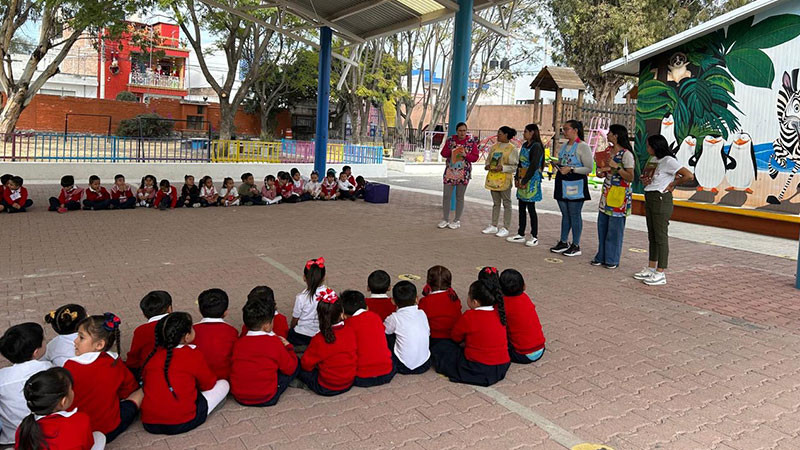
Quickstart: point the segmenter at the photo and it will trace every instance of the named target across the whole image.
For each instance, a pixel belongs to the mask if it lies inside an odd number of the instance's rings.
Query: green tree
[[[0,3],[0,88],[8,100],[0,113],[0,134],[13,132],[21,114],[48,79],[58,73],[59,66],[79,37],[96,38],[100,30],[108,30],[112,36],[124,31],[126,14],[144,10],[145,1],[89,0],[5,0]],[[12,67],[11,53],[23,39],[21,30],[34,22],[40,31],[21,72],[15,73]]]

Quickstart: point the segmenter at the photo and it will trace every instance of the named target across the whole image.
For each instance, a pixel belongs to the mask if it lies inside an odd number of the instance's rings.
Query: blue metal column
[[[330,91],[331,61],[332,30],[328,27],[322,27],[320,30],[320,45],[318,75],[316,130],[315,151],[314,168],[319,174],[321,180],[325,175],[328,138],[329,113]]]
[[[472,20],[474,0],[458,0],[459,10],[456,14],[455,19],[454,46],[451,75],[452,79],[450,97],[448,135],[454,135],[456,131],[456,124],[466,121],[469,78],[469,69],[471,49]],[[455,185],[451,199],[451,210],[455,210],[456,204]]]

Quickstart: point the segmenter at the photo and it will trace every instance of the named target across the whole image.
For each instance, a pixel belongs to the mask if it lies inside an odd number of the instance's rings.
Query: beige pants
[[[493,200],[492,221],[492,226],[498,226],[498,224],[501,206],[501,201],[504,213],[503,220],[503,228],[508,229],[511,224],[512,214],[511,192],[511,188],[504,191],[491,191],[491,195]]]

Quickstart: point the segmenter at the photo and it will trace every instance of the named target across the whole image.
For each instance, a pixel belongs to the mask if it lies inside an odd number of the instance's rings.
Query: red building
[[[133,93],[142,101],[152,97],[181,99],[188,94],[184,84],[189,51],[180,39],[180,29],[178,25],[160,22],[152,25],[129,21],[129,31],[125,33],[116,41],[101,39],[98,62],[99,74],[98,98],[114,99],[119,92],[128,91]]]

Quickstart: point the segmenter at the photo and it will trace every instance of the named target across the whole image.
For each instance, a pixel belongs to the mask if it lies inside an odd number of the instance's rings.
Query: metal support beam
[[[315,151],[314,168],[319,174],[320,178],[325,177],[328,137],[330,93],[332,32],[330,27],[321,27],[320,32],[318,78],[316,128]]]
[[[423,15],[418,18],[410,19],[370,31],[364,35],[364,40],[370,40],[389,35],[393,35],[405,31],[412,29],[420,28],[425,25],[452,17],[455,13],[451,10],[446,9],[442,9],[437,11]]]
[[[508,37],[511,35],[509,31],[487,20],[477,14],[477,13],[473,13],[473,20],[480,25],[497,34],[504,37]]]
[[[356,34],[326,19],[319,16],[316,11],[307,9],[299,5],[298,2],[283,0],[271,0],[272,3],[283,6],[298,15],[310,21],[319,23],[321,25],[336,28],[337,32],[343,37],[351,41],[362,43],[366,40]]]
[[[459,10],[455,16],[455,26],[453,44],[453,54],[451,75],[452,79],[451,85],[448,134],[451,135],[455,134],[457,124],[466,120],[469,78],[469,68],[472,40],[473,0],[459,0]],[[451,210],[455,210],[455,186],[453,186],[454,191],[452,197]]]
[[[334,13],[326,18],[325,19],[331,22],[336,22],[360,13],[372,8],[389,2],[394,0],[383,0],[373,1],[367,0]]]

